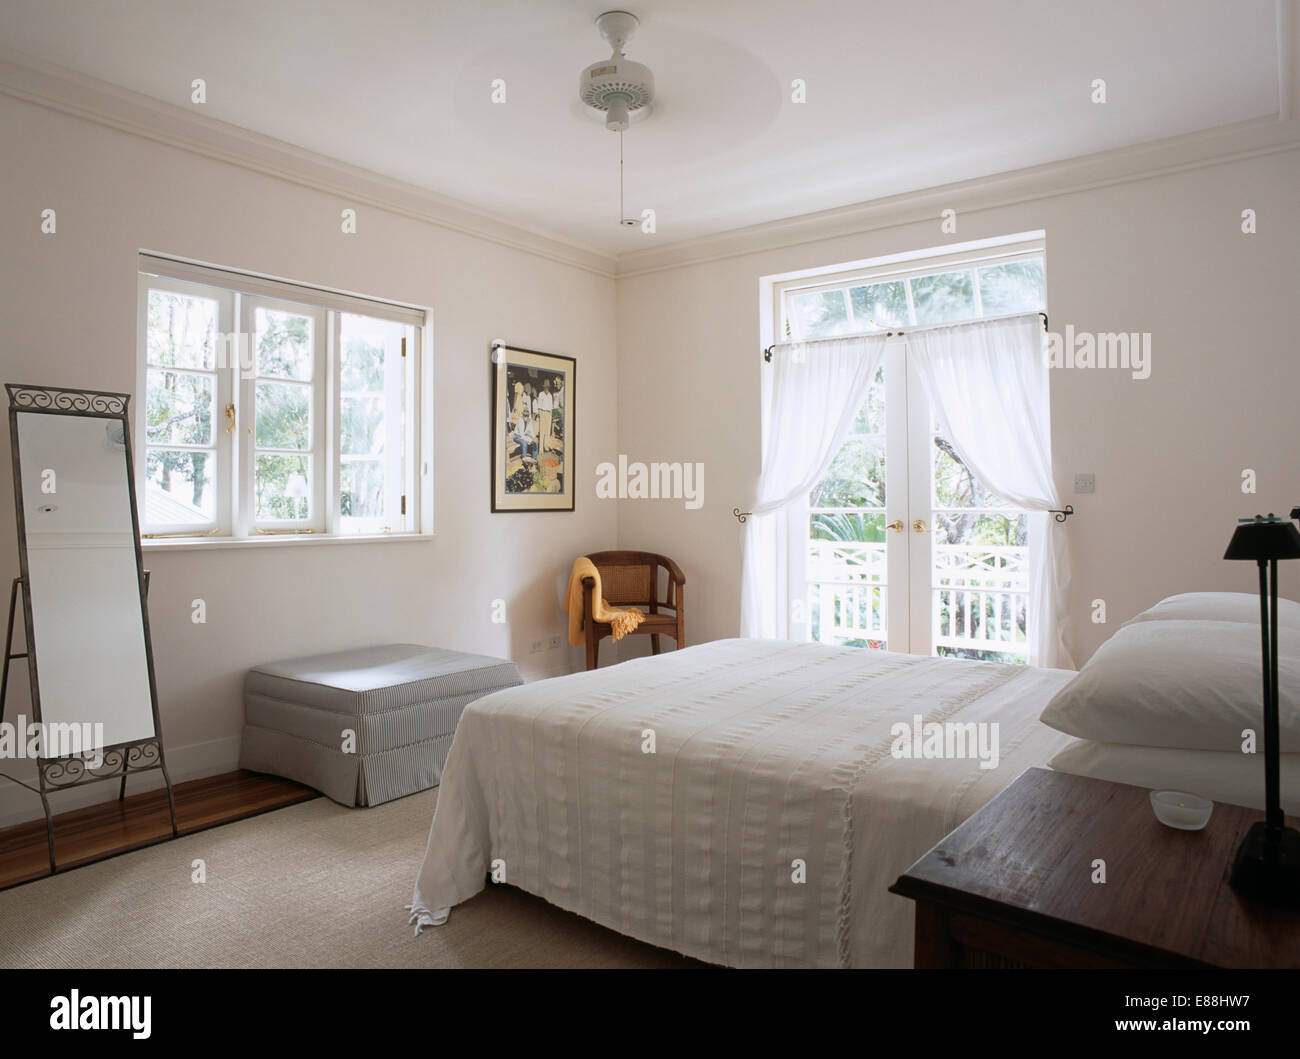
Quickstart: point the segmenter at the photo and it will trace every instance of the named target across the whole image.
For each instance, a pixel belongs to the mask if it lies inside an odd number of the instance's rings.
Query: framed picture
[[[576,362],[575,358],[506,346],[501,348],[500,362],[493,365],[492,511],[574,511],[575,503],[573,474]]]

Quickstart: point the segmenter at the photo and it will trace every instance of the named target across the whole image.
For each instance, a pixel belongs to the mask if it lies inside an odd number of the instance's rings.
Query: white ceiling
[[[578,72],[609,53],[593,24],[603,0],[5,0],[0,7],[0,40],[14,49],[188,109],[192,79],[207,80],[206,115],[459,199],[511,221],[611,254],[909,191],[1276,114],[1279,94],[1274,0],[892,0],[629,0],[642,25],[626,54],[655,71],[656,113],[625,134],[627,213],[656,209],[657,235],[617,226],[617,136],[578,112]],[[1097,106],[1089,98],[1093,78],[1105,78],[1109,102]],[[493,78],[506,79],[507,104],[489,101]],[[807,81],[807,103],[789,101],[793,78]]]

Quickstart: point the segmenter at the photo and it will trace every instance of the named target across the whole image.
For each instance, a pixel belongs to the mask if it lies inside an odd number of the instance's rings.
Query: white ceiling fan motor
[[[629,127],[631,114],[649,105],[653,101],[654,87],[653,74],[646,66],[626,59],[622,51],[627,42],[635,33],[640,21],[627,11],[615,10],[602,13],[596,20],[596,24],[605,40],[609,42],[613,49],[611,58],[589,65],[580,75],[580,98],[586,105],[606,114],[605,127],[611,131],[623,132]]]

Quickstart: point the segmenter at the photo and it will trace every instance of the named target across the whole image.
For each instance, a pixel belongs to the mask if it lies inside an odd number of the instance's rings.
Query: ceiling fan
[[[610,44],[612,51],[610,58],[588,65],[580,75],[579,93],[581,101],[588,107],[605,115],[605,128],[619,133],[619,225],[634,228],[642,223],[638,219],[626,217],[623,206],[623,164],[622,133],[629,128],[633,114],[650,106],[654,97],[654,80],[652,72],[644,65],[627,59],[624,53],[625,45],[638,29],[639,21],[635,15],[621,10],[611,10],[597,16],[596,24],[603,38]]]
[[[648,67],[625,58],[624,48],[639,26],[638,17],[626,11],[612,10],[597,16],[596,24],[602,36],[612,47],[612,57],[589,65],[580,76],[580,98],[585,105],[605,113],[605,127],[611,131],[624,132],[629,126],[632,113],[646,107],[652,102],[654,94],[654,77]]]

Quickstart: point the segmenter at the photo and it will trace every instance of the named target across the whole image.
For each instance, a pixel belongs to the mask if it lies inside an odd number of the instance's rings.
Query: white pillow
[[[1050,767],[1059,771],[1152,789],[1168,789],[1195,793],[1214,801],[1260,809],[1265,808],[1264,759],[1262,752],[1254,754],[1133,746],[1075,740],[1049,760]],[[1287,814],[1300,815],[1300,754],[1283,754],[1281,758],[1281,805]]]
[[[1049,703],[1040,717],[1043,723],[1073,736],[1102,742],[1240,753],[1245,729],[1254,730],[1262,754],[1263,720],[1261,650],[1258,626],[1240,622],[1163,620],[1138,622],[1120,628]],[[1300,630],[1282,628],[1279,637],[1280,744],[1282,752],[1300,752]]]
[[[1227,592],[1191,592],[1170,596],[1132,618],[1124,624],[1157,620],[1188,620],[1251,622],[1258,629],[1260,617],[1260,603],[1258,594]],[[1300,603],[1286,599],[1278,599],[1278,628],[1300,628]]]

